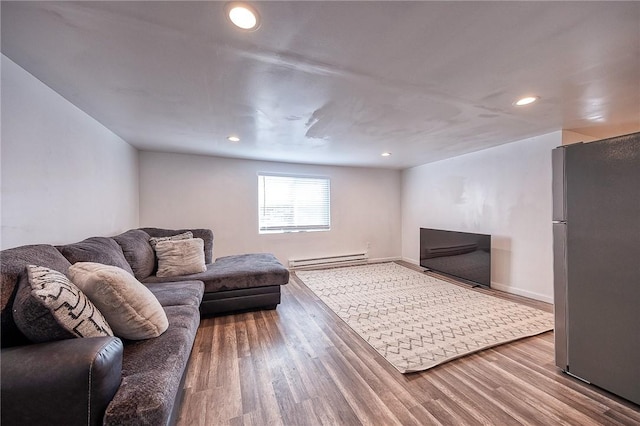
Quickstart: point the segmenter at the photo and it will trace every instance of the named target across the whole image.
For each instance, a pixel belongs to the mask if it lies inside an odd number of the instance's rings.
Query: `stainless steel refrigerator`
[[[640,405],[640,133],[600,141],[563,146],[553,150],[553,216],[555,337],[556,365],[567,373],[618,395]]]

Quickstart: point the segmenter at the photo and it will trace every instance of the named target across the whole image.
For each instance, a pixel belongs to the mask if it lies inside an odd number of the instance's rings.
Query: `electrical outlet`
[[[367,242],[366,245],[367,250],[369,250],[371,247],[371,243],[369,242]]]

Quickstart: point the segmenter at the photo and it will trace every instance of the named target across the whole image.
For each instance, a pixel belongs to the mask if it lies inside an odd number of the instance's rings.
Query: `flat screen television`
[[[424,228],[420,228],[420,265],[425,268],[475,284],[490,287],[491,277],[491,235]]]

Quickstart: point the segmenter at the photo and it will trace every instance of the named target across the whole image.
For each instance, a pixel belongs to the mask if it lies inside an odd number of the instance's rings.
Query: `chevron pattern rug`
[[[332,310],[389,362],[402,373],[422,371],[459,357],[491,347],[552,330],[554,325],[553,314],[488,295],[446,282],[394,263],[375,264],[311,271],[295,271],[296,275]]]

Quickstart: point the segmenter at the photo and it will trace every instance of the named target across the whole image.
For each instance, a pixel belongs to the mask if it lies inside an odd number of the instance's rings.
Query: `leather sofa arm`
[[[113,337],[100,337],[96,338],[80,338],[2,349],[1,392],[1,425],[94,425],[101,424],[107,406],[119,388],[121,377],[123,350],[123,345],[120,339]]]

